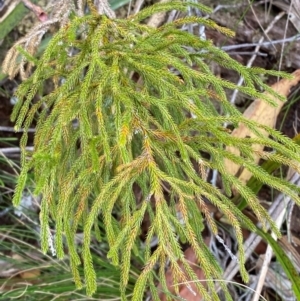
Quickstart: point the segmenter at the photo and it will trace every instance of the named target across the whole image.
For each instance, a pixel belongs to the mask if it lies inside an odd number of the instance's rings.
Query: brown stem
[[[41,7],[34,4],[29,0],[22,0],[23,4],[30,10],[34,12],[34,13],[41,22],[44,22],[48,20],[48,16],[45,12]]]

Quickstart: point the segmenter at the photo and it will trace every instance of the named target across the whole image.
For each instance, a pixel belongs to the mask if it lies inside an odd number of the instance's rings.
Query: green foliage
[[[269,222],[273,231],[280,233],[252,190],[226,171],[224,165],[225,157],[249,170],[256,179],[291,196],[299,204],[298,187],[268,174],[265,170],[253,162],[253,144],[264,145],[278,152],[280,156],[264,153],[260,155],[287,165],[300,160],[300,149],[294,142],[272,129],[245,119],[226,99],[225,89],[237,89],[244,94],[271,102],[267,96],[256,90],[258,86],[280,97],[261,81],[261,74],[283,74],[240,65],[211,43],[178,29],[182,24],[201,23],[228,35],[233,33],[208,19],[196,17],[184,17],[155,29],[140,22],[157,12],[174,9],[184,11],[191,5],[208,12],[207,7],[191,2],[171,1],[163,4],[156,4],[124,20],[113,20],[95,13],[82,17],[75,17],[53,37],[31,76],[21,84],[16,93],[19,100],[11,117],[16,121],[16,128],[26,128],[21,142],[22,154],[22,170],[14,197],[14,205],[19,203],[29,169],[34,171],[36,182],[35,194],[43,194],[40,218],[42,248],[45,253],[48,249],[48,225],[51,218],[56,224],[56,248],[59,259],[64,257],[63,237],[66,236],[75,282],[80,288],[81,282],[77,266],[83,263],[87,294],[92,294],[97,288],[96,275],[90,250],[91,232],[98,219],[102,218],[110,250],[107,255],[113,263],[121,268],[120,290],[124,300],[133,251],[142,246],[137,244],[142,221],[147,213],[151,222],[143,248],[144,267],[135,285],[132,300],[142,300],[146,287],[150,287],[156,299],[154,271],[158,268],[158,275],[163,288],[167,290],[165,279],[165,265],[168,259],[173,272],[173,284],[198,279],[183,255],[180,242],[188,242],[192,247],[208,281],[207,288],[197,281],[197,290],[208,300],[217,300],[213,280],[222,277],[221,269],[203,241],[204,217],[213,232],[218,233],[206,203],[211,202],[226,216],[234,228],[239,248],[239,263],[244,281],[249,280],[245,268],[241,222],[255,232],[255,226],[230,199],[230,186],[239,192],[264,226]],[[238,73],[245,78],[245,86],[239,87],[214,75],[206,62],[213,62]],[[256,138],[242,139],[234,137],[222,126],[226,122],[235,126],[242,122],[256,134]],[[29,159],[25,149],[27,141],[26,131],[36,116],[37,122],[33,154]],[[219,170],[226,194],[206,181],[207,169]],[[34,95],[49,83],[50,78],[56,86],[51,93],[34,101]],[[84,227],[84,239],[80,258],[74,237],[79,226]],[[241,157],[230,153],[225,147],[233,145],[241,151]],[[151,240],[157,236],[159,242],[156,250],[151,250]],[[212,103],[217,103],[224,115],[220,115]],[[265,137],[265,130],[270,134],[270,138]],[[223,285],[229,300],[229,294]]]

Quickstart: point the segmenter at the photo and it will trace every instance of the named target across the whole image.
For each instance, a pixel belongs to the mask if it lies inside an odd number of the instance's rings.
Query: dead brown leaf
[[[274,127],[279,113],[285,103],[266,92],[264,93],[270,98],[277,103],[277,107],[273,107],[265,101],[261,99],[256,99],[247,109],[244,113],[244,117],[248,119],[270,127]],[[294,76],[293,79],[283,79],[273,85],[272,89],[277,92],[277,93],[287,97],[289,94],[292,87],[296,85],[300,82],[300,68],[292,74]],[[236,137],[243,138],[249,137],[254,138],[255,134],[250,131],[244,124],[240,124],[231,134]],[[225,160],[225,167],[228,172],[233,175],[236,175],[240,167],[240,166],[236,164],[229,160]],[[248,170],[244,169],[240,174],[239,179],[245,184],[251,178],[252,174]],[[240,155],[240,151],[236,148],[231,146],[226,149],[236,155]],[[259,145],[254,145],[253,150],[258,152],[263,151],[263,146]],[[257,164],[259,160],[259,156],[255,156],[255,161]],[[268,135],[266,131],[265,135]]]

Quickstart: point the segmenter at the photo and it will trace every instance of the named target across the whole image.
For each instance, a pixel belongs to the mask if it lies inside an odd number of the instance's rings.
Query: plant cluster
[[[67,243],[71,266],[76,284],[81,287],[81,276],[78,272],[78,265],[83,264],[87,293],[91,294],[97,290],[96,277],[90,249],[91,231],[94,227],[99,240],[105,232],[109,245],[108,258],[121,269],[120,287],[124,300],[132,256],[142,246],[137,243],[144,217],[148,215],[151,222],[142,251],[145,265],[136,282],[132,300],[142,300],[146,287],[150,288],[154,300],[159,300],[154,272],[158,268],[158,277],[163,289],[167,291],[165,276],[166,262],[171,266],[174,284],[198,279],[183,254],[180,242],[190,243],[208,280],[207,286],[197,281],[197,289],[206,300],[218,300],[213,280],[222,278],[222,270],[204,242],[201,234],[206,222],[213,234],[217,234],[217,226],[208,208],[208,203],[213,204],[225,215],[234,229],[239,248],[239,262],[243,279],[247,281],[243,246],[242,225],[255,232],[254,225],[231,200],[231,188],[235,189],[246,201],[264,228],[268,222],[274,232],[280,233],[252,190],[226,171],[223,160],[228,159],[248,170],[260,181],[291,196],[299,204],[298,187],[269,174],[253,161],[256,143],[274,150],[259,153],[260,158],[295,166],[300,160],[300,149],[295,143],[275,130],[245,119],[239,111],[227,101],[225,89],[237,89],[248,96],[273,101],[256,89],[259,87],[278,97],[262,80],[262,74],[284,75],[278,72],[242,66],[208,40],[204,40],[179,29],[182,24],[199,23],[228,35],[233,33],[208,19],[199,17],[184,17],[155,29],[141,22],[155,13],[174,9],[184,12],[190,7],[196,7],[205,12],[211,12],[207,7],[193,2],[172,1],[153,5],[126,19],[112,19],[97,12],[89,0],[90,15],[74,16],[53,37],[41,58],[37,60],[27,52],[19,48],[23,58],[35,65],[35,72],[20,85],[16,93],[18,100],[12,116],[17,128],[25,131],[21,141],[22,155],[22,171],[15,191],[14,204],[18,204],[26,183],[27,173],[33,169],[36,181],[35,193],[43,196],[40,213],[42,250],[47,253],[49,238],[49,224],[52,219],[56,226],[55,245],[58,258],[64,258],[64,236]],[[245,85],[240,87],[214,75],[209,68],[210,61],[235,71],[245,79]],[[255,134],[254,138],[244,139],[233,137],[229,129],[223,127],[225,122],[233,128],[243,123]],[[36,117],[37,121],[33,153],[26,152],[27,130]],[[224,189],[220,190],[207,181],[208,170],[218,170]],[[84,238],[80,257],[74,237],[79,227],[83,227]],[[50,79],[54,84],[53,92],[34,100],[36,93],[42,91]],[[241,152],[239,156],[227,151],[225,146],[234,146]],[[97,228],[97,219],[103,219],[104,231]],[[151,240],[158,237],[158,246],[151,250]],[[230,299],[227,288],[223,285],[226,296]],[[215,108],[216,101],[223,115]]]

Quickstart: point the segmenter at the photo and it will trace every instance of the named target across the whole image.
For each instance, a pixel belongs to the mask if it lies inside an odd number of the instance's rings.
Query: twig
[[[272,247],[268,244],[264,259],[263,264],[261,268],[260,274],[256,289],[252,301],[258,301],[263,287],[268,270],[269,265],[271,261],[272,253]],[[291,200],[288,200],[284,202],[286,205],[278,217],[276,221],[276,226],[277,224],[278,229],[280,229],[291,203],[292,203]],[[290,169],[288,173],[287,178],[288,178],[292,177],[290,175],[294,173],[295,176],[296,172],[295,171]],[[271,234],[274,239],[276,239],[276,234],[275,236],[273,232],[272,234]]]
[[[6,154],[5,155],[7,154],[14,153],[19,153],[21,152],[21,148],[17,147],[10,147],[6,148],[0,148],[0,155],[2,154]],[[25,150],[28,151],[33,151],[34,149],[34,147],[26,147]]]
[[[282,12],[276,16],[265,31],[265,36],[270,31],[278,20],[281,19],[282,16],[285,15],[285,12]],[[233,93],[231,98],[230,103],[234,104],[238,93],[238,89],[235,89]],[[256,53],[259,52],[260,47],[264,40],[264,37],[261,37],[254,51]],[[251,67],[253,63],[257,56],[258,55],[254,54],[250,59],[247,64],[247,67]],[[243,76],[242,78],[241,76],[237,84],[238,88],[239,87],[243,84],[244,80]]]
[[[283,53],[285,45],[285,43],[283,43],[281,49],[279,64],[279,68],[277,69],[281,70],[283,57]],[[285,25],[284,38],[286,38],[286,35],[288,27],[289,22],[289,18],[288,17]],[[291,0],[291,3],[289,7],[288,16],[289,16],[291,12],[292,4],[293,0]]]
[[[48,16],[45,12],[41,7],[34,4],[29,0],[22,0],[23,4],[30,10],[33,11],[37,18],[42,22],[44,22],[48,20]]]
[[[238,52],[239,51],[235,52],[228,52],[229,55],[251,55],[262,56],[267,57],[268,55],[268,54],[260,52],[246,52],[248,51],[242,52],[244,51]]]
[[[101,15],[105,14],[106,15],[110,18],[112,19],[116,18],[116,14],[115,14],[114,10],[111,9],[110,5],[107,0],[96,0],[94,4],[96,7],[99,14]]]
[[[222,5],[221,4],[217,5],[213,11],[213,14],[222,9],[238,8],[239,7],[247,6],[249,4],[241,3],[240,4]],[[253,6],[257,6],[262,4],[265,3],[265,0],[263,0],[258,2],[254,4],[253,5]]]
[[[278,19],[278,15],[275,17],[271,23],[266,31],[264,29],[262,25],[253,8],[252,3],[248,0],[248,3],[253,14],[255,18],[257,23],[263,32],[266,38],[271,42],[271,40],[269,36],[268,37],[268,32],[273,26],[281,17],[281,15]],[[281,14],[283,13],[283,15],[285,14],[283,11]],[[276,49],[274,45],[273,44],[274,49]],[[276,19],[277,17],[277,20]]]
[[[285,196],[282,192],[281,194],[277,196],[277,197],[269,208],[268,212],[273,220],[277,220],[286,206],[286,205],[289,200],[284,201]],[[251,233],[247,240],[245,241],[244,245],[245,255],[245,259],[247,260],[261,241],[261,237],[255,233]],[[231,261],[225,271],[223,275],[223,279],[229,280],[233,279],[233,278],[238,271],[239,267],[235,261]],[[299,186],[300,184],[300,176],[297,172],[290,178],[290,183],[295,184]],[[217,284],[216,289],[217,293],[221,288]],[[270,228],[269,224],[266,225],[266,231]],[[261,226],[260,222],[257,226]]]
[[[144,0],[137,0],[134,7],[133,14],[135,14],[139,12],[144,2]]]
[[[259,301],[259,300],[263,286],[265,282],[265,280],[268,270],[269,265],[271,261],[273,250],[272,252],[272,248],[270,244],[268,244],[266,252],[264,258],[263,265],[262,265],[260,273],[259,278],[252,301]],[[276,226],[277,224],[278,229],[280,229],[285,217],[288,205],[290,201],[287,202],[283,202],[287,204],[286,205],[284,209],[279,216],[276,221]],[[278,240],[277,239],[276,235],[272,232],[271,236],[276,240]]]
[[[285,39],[275,40],[271,42],[255,43],[249,43],[234,45],[225,46],[221,47],[222,50],[227,51],[228,51],[241,48],[246,48],[253,47],[258,45],[263,46],[268,46],[273,44],[277,44],[290,42],[299,41],[300,39],[300,34],[298,34],[296,35]]]
[[[163,21],[167,13],[165,12],[159,12],[161,13],[157,13],[153,15],[152,15],[147,23],[148,26],[155,28],[159,27]],[[158,2],[163,3],[165,3],[169,1],[167,0],[161,0]]]
[[[20,129],[17,131],[12,127],[0,126],[0,131],[9,132],[23,132],[25,131],[24,129]],[[26,130],[26,132],[36,132],[36,130],[32,128],[30,128]]]

